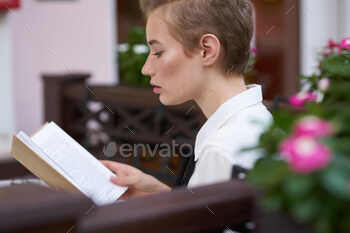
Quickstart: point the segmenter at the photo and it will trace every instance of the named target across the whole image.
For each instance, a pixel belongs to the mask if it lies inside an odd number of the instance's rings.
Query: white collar
[[[195,148],[195,161],[198,160],[201,147],[199,143],[203,144],[202,142],[210,135],[212,135],[217,130],[228,120],[235,114],[242,110],[251,106],[259,103],[263,101],[261,85],[252,84],[254,85],[248,85],[246,90],[231,98],[221,105],[209,118],[206,122],[201,128],[197,135],[196,139]]]

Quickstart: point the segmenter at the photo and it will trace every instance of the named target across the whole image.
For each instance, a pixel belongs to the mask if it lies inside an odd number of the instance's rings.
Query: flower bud
[[[332,135],[334,131],[333,126],[328,122],[317,117],[311,116],[307,117],[305,117],[300,120],[296,123],[294,128],[295,132],[295,135],[300,136],[320,137],[324,137]]]
[[[322,78],[318,83],[318,89],[323,92],[326,92],[329,88],[330,84],[330,80],[327,78]]]
[[[346,37],[348,38],[344,38],[341,42],[340,45],[343,49],[350,50],[350,37]]]
[[[317,100],[317,96],[314,94],[309,92],[305,93],[301,93],[303,92],[299,93],[290,97],[289,99],[289,103],[293,106],[298,108],[303,106],[305,103],[306,102],[315,101]]]

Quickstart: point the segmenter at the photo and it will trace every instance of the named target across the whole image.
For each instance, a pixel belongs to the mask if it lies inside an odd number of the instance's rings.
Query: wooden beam
[[[223,183],[191,189],[181,188],[168,193],[163,193],[151,196],[145,197],[107,206],[101,207],[92,215],[82,218],[78,225],[78,232],[83,233],[96,233],[100,232],[109,233],[115,232],[122,233],[137,233],[141,232],[146,233],[172,233],[179,232],[184,233],[207,232],[213,230],[225,229],[240,224],[253,217],[254,201],[254,191],[249,185],[236,181],[231,181]]]

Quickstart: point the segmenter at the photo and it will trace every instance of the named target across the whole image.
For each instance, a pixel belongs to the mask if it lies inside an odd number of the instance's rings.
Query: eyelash
[[[163,52],[161,51],[159,52],[153,53],[154,56],[160,57],[161,56]]]

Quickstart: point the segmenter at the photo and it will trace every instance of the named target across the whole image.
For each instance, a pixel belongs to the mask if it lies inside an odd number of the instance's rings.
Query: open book
[[[72,138],[53,122],[45,124],[37,133],[30,137],[21,131],[17,135],[13,137],[11,152],[12,156],[34,174],[52,188],[57,190],[76,191],[80,192],[91,198],[96,205],[101,205],[113,203],[126,191],[127,187],[120,187],[110,182],[110,177],[115,175]]]

